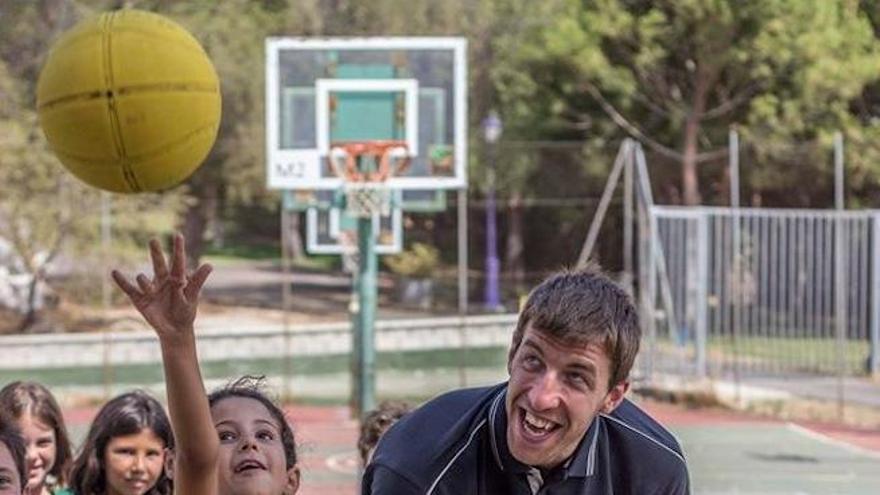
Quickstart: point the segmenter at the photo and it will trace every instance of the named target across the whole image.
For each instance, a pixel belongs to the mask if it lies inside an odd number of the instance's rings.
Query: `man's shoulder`
[[[631,401],[625,400],[610,414],[602,415],[606,435],[610,443],[614,445],[612,465],[607,466],[613,471],[622,470],[626,476],[622,482],[629,486],[650,487],[678,487],[665,489],[664,493],[686,493],[688,489],[689,477],[684,454],[679,442],[673,434]]]
[[[673,434],[634,403],[625,399],[611,414],[601,414],[601,430],[603,449],[607,449],[605,455],[599,456],[608,460],[602,469],[607,480],[618,490],[624,493],[660,493],[676,495],[689,493],[689,475],[685,459],[680,444]]]
[[[479,445],[479,439],[475,438],[486,425],[487,412],[492,402],[506,389],[506,384],[489,387],[455,390],[437,397],[419,407],[396,423],[381,439],[371,464],[394,472],[417,484],[429,478],[464,450]]]
[[[678,457],[683,459],[683,452],[677,437],[637,405],[628,399],[624,399],[621,403],[611,414],[605,415],[612,427],[618,428],[639,440],[655,444],[664,449],[670,451]]]

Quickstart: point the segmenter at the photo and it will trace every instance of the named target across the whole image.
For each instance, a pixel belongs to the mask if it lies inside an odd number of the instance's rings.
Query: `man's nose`
[[[559,407],[561,400],[561,385],[559,382],[559,378],[555,372],[549,371],[545,373],[535,382],[528,395],[531,407],[536,411],[550,410]]]

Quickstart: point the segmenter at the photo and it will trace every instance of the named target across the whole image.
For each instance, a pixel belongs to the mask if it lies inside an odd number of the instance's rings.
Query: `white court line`
[[[359,467],[357,451],[347,451],[332,455],[326,458],[325,465],[332,471],[343,474],[352,475],[357,475]]]
[[[875,459],[880,460],[880,452],[878,452],[842,441],[792,422],[787,422],[786,427],[794,432],[823,443],[841,448],[855,454],[866,456]]]

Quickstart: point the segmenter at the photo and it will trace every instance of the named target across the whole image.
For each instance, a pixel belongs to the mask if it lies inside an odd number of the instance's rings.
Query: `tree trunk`
[[[512,191],[508,203],[508,210],[509,218],[506,243],[506,256],[505,263],[513,280],[517,293],[521,292],[525,284],[525,272],[523,254],[524,250],[523,233],[523,202],[522,191]]]
[[[691,111],[688,116],[685,125],[684,133],[682,173],[682,184],[684,204],[690,206],[700,205],[701,201],[698,179],[697,165],[699,148],[698,142],[702,116],[705,110],[707,81],[708,77],[698,73],[696,77],[696,81]]]
[[[39,286],[42,280],[42,275],[43,270],[40,269],[35,272],[29,285],[26,312],[18,328],[18,333],[26,333],[38,323],[41,315],[40,310],[37,306],[37,298]]]
[[[293,214],[285,213],[290,215],[289,231],[287,237],[289,245],[288,247],[290,255],[293,260],[302,260],[305,256],[304,243],[300,231],[301,213],[295,213]]]
[[[204,238],[207,227],[216,213],[217,199],[217,186],[209,181],[193,188],[193,194],[194,202],[190,204],[184,213],[183,224],[181,229],[186,241],[187,265],[191,269],[197,266],[205,248]]]

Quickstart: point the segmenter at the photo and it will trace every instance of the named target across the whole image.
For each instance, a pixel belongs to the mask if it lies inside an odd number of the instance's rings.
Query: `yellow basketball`
[[[108,191],[128,193],[163,190],[178,184],[194,172],[207,155],[216,137],[220,122],[221,100],[218,76],[209,58],[196,39],[178,24],[157,14],[135,10],[108,12],[80,23],[64,34],[52,48],[38,80],[37,107],[42,128],[53,151],[70,172],[88,184]]]

